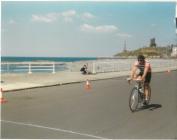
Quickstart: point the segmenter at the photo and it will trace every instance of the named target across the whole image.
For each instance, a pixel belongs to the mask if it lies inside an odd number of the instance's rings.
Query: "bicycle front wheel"
[[[135,87],[134,87],[131,92],[129,99],[129,107],[132,112],[136,111],[136,110],[138,106],[139,100],[139,96],[138,89]]]

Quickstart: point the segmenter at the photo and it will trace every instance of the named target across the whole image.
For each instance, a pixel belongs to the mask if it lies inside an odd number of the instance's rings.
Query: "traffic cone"
[[[0,103],[6,103],[8,101],[4,99],[2,95],[3,90],[2,89],[1,87],[0,94]]]
[[[91,89],[91,85],[88,79],[86,81],[85,88],[86,90],[90,90]]]
[[[171,72],[169,68],[166,72],[167,74],[171,74],[169,73]]]

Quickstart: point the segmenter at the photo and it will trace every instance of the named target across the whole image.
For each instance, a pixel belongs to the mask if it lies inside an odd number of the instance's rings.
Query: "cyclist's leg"
[[[148,100],[149,92],[150,85],[151,77],[151,72],[148,72],[145,78],[144,86],[145,100],[147,101]]]
[[[144,83],[144,89],[145,99],[147,102],[148,98],[148,96],[149,92],[148,94],[149,90],[149,83]]]

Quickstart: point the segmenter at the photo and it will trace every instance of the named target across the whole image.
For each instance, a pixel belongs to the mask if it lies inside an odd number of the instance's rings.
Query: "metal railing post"
[[[95,68],[95,62],[93,62],[92,65],[93,65],[92,68],[92,73],[95,74],[96,73]]]
[[[53,64],[53,72],[51,73],[55,74],[55,61]]]
[[[29,69],[28,74],[31,74],[32,73],[31,68],[31,63],[29,63]]]

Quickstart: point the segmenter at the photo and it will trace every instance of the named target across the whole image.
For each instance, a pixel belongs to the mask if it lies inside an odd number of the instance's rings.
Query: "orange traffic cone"
[[[88,79],[86,81],[85,88],[86,90],[90,90],[91,89],[91,85]]]
[[[169,73],[171,72],[169,68],[166,72],[167,74],[171,74]]]
[[[1,87],[0,94],[0,103],[6,103],[8,101],[4,99],[2,95],[3,90],[2,89]]]

